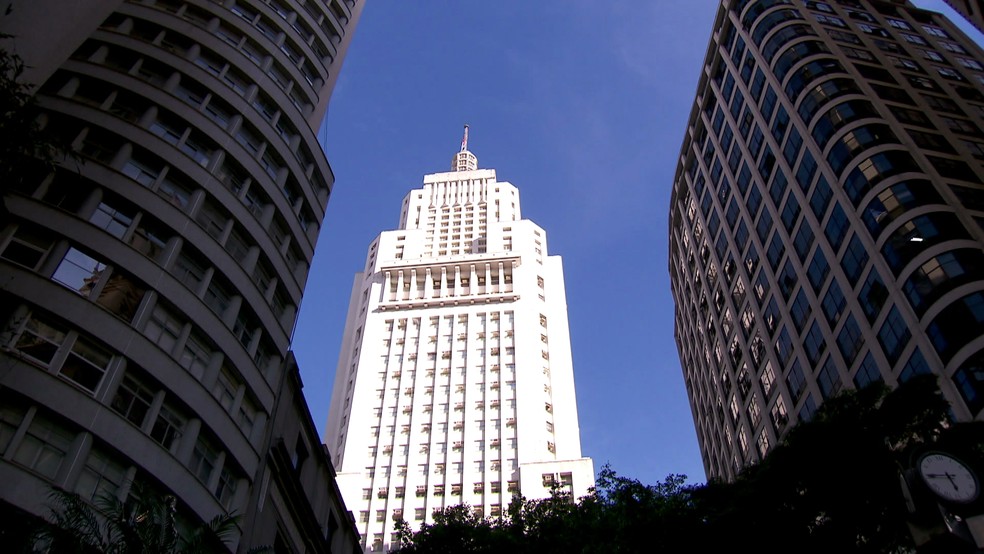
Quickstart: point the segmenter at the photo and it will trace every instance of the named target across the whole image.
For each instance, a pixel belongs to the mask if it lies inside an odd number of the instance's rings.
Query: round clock
[[[927,452],[918,459],[917,469],[923,480],[932,492],[944,500],[960,503],[966,503],[973,502],[979,496],[980,488],[978,480],[974,472],[958,459],[948,454],[940,452]]]

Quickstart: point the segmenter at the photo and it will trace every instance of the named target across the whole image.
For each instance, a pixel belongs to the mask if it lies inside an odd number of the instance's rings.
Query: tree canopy
[[[504,517],[480,517],[469,506],[455,506],[436,513],[434,522],[414,531],[405,521],[397,525],[401,538],[400,554],[511,552],[517,554],[528,552],[705,552],[720,551],[779,552],[905,552],[915,547],[907,522],[910,517],[899,477],[918,451],[931,447],[957,452],[974,467],[984,467],[984,423],[950,423],[947,405],[932,376],[920,376],[892,391],[879,384],[859,391],[847,391],[823,404],[811,421],[798,424],[762,462],[743,471],[734,482],[687,486],[684,475],[672,475],[653,486],[619,475],[607,465],[602,468],[592,493],[576,500],[556,491],[552,497],[538,501],[515,497]]]

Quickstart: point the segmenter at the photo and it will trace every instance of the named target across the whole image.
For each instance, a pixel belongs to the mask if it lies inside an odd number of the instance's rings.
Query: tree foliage
[[[984,424],[950,424],[947,405],[932,376],[921,376],[891,391],[879,385],[856,391],[848,391],[827,401],[809,422],[800,423],[762,462],[743,471],[733,483],[712,482],[701,486],[685,485],[685,475],[670,475],[661,483],[652,486],[618,475],[608,465],[604,466],[591,493],[577,501],[558,493],[543,501],[515,498],[503,518],[478,517],[468,506],[453,506],[435,514],[435,521],[414,532],[406,522],[400,523],[401,553],[570,552],[578,553],[747,551],[752,552],[904,552],[914,548],[906,521],[909,516],[900,483],[900,472],[911,463],[913,453],[929,446],[959,451],[971,465],[984,466]]]
[[[40,123],[40,114],[32,85],[21,80],[26,65],[20,57],[0,46],[0,194],[17,189],[30,177],[48,172],[53,169],[60,152],[66,152],[70,150],[62,139],[46,131]],[[8,212],[0,200],[0,223],[6,220]],[[10,39],[10,35],[0,33],[0,39]]]
[[[231,514],[220,514],[208,522],[192,528],[186,533],[179,533],[176,521],[176,498],[170,495],[162,495],[135,482],[128,502],[122,502],[112,495],[100,495],[93,506],[77,494],[59,489],[52,490],[48,518],[40,523],[32,534],[27,550],[31,552],[52,552],[78,554],[203,554],[229,551],[226,542],[234,536],[238,517]]]

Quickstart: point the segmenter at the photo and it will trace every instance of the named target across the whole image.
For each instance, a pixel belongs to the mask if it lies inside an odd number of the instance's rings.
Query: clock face
[[[972,471],[960,461],[953,457],[939,452],[925,454],[919,459],[918,470],[924,481],[935,494],[946,500],[963,503],[971,502],[976,499],[979,493],[979,485],[976,477]]]

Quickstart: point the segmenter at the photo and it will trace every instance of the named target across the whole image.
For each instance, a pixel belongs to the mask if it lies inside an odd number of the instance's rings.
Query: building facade
[[[31,65],[44,125],[74,149],[53,172],[27,176],[15,186],[5,182],[3,200],[10,213],[0,229],[0,364],[0,495],[5,509],[41,515],[51,485],[77,491],[90,499],[107,492],[124,499],[133,480],[145,481],[178,496],[181,519],[208,520],[221,512],[244,515],[233,549],[276,544],[292,551],[326,551],[357,543],[349,515],[329,482],[304,496],[284,500],[289,482],[279,451],[309,454],[286,458],[301,483],[323,482],[327,461],[307,416],[289,351],[292,331],[334,177],[315,136],[363,6],[362,0],[101,0],[90,3],[10,0],[2,30],[16,37],[4,44]],[[309,506],[303,518],[293,504]]]
[[[669,268],[676,307],[676,337],[706,472],[710,479],[732,479],[740,469],[763,458],[796,422],[809,419],[820,403],[844,388],[860,388],[877,381],[893,386],[918,374],[935,373],[956,418],[964,421],[984,418],[984,132],[984,56],[979,48],[940,14],[921,10],[904,1],[844,0],[825,2],[774,0],[725,0],[719,8],[681,153],[671,200]]]
[[[467,128],[461,151],[452,158],[452,171],[425,175],[422,188],[411,191],[403,201],[398,230],[384,232],[370,244],[365,269],[356,275],[334,385],[326,434],[344,497],[357,516],[366,552],[395,548],[394,522],[403,518],[414,528],[432,520],[433,511],[465,502],[487,516],[501,516],[514,494],[535,498],[549,496],[554,485],[579,497],[594,483],[593,462],[581,454],[563,274],[559,256],[548,256],[546,231],[521,216],[518,189],[509,183],[497,181],[494,169],[478,169],[476,157],[467,149]]]

